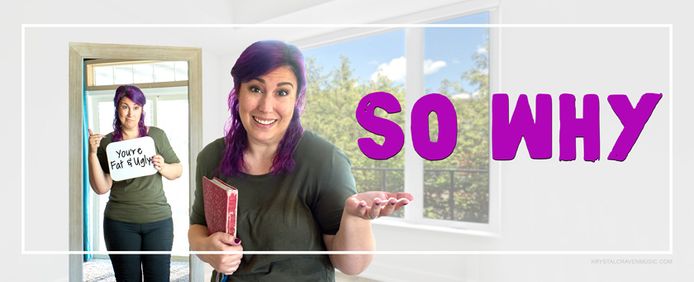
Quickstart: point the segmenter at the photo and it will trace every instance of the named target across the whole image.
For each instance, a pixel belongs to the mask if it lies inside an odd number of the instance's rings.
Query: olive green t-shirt
[[[110,219],[124,222],[141,224],[154,222],[170,218],[172,214],[163,189],[161,173],[154,173],[156,174],[119,181],[113,181],[108,202],[105,208],[104,216]],[[154,140],[156,152],[161,155],[166,163],[179,163],[180,161],[172,148],[164,131],[156,127],[149,126],[148,135]],[[107,158],[105,149],[108,144],[112,143],[113,132],[102,138],[97,154],[99,161],[104,173],[110,173],[110,169]]]
[[[355,184],[350,163],[346,156],[332,144],[313,133],[307,131],[303,134],[293,154],[295,166],[291,172],[279,174],[253,175],[244,174],[234,177],[222,177],[216,172],[224,150],[224,139],[220,138],[207,145],[199,154],[197,160],[196,186],[195,198],[190,219],[191,224],[206,225],[202,195],[202,177],[217,177],[238,189],[237,236],[241,240],[244,251],[326,251],[322,236],[326,234],[333,235],[338,231],[345,200],[355,193]],[[240,268],[232,275],[232,281],[334,281],[334,269],[327,255],[254,255],[244,254]]]

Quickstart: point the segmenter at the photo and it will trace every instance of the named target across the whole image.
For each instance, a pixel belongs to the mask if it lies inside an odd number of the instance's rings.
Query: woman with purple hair
[[[106,135],[95,134],[89,128],[89,181],[94,192],[100,195],[110,191],[109,201],[105,207],[103,229],[106,246],[109,251],[171,251],[173,240],[173,226],[171,209],[163,192],[162,175],[171,181],[181,176],[182,167],[177,156],[173,150],[164,131],[156,127],[144,125],[144,116],[143,107],[147,101],[139,87],[124,84],[116,89],[114,100],[115,114],[112,132]],[[151,160],[158,173],[152,175],[117,181],[112,180],[105,150],[106,146],[111,143],[146,136],[152,137],[157,153]],[[143,274],[145,281],[169,281],[170,255],[109,255],[117,281],[142,281]]]
[[[279,41],[258,41],[244,50],[231,70],[234,86],[228,99],[231,115],[225,137],[220,138],[207,145],[198,155],[196,173],[197,184],[188,237],[192,251],[371,251],[375,247],[370,220],[391,214],[413,199],[409,193],[391,193],[376,191],[357,194],[349,160],[337,147],[312,132],[303,130],[300,119],[306,96],[306,80],[302,53],[295,47]],[[358,274],[368,267],[372,259],[372,255],[283,255],[201,254],[197,256],[215,269],[213,280],[226,280],[230,274],[233,281],[330,281],[335,280],[334,267],[347,274]],[[238,189],[239,198],[237,212],[237,237],[221,232],[208,235],[202,193],[202,176],[209,178],[217,177]]]

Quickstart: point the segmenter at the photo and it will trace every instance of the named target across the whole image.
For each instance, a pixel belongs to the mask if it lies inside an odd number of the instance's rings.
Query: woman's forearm
[[[101,167],[96,153],[89,153],[88,157],[88,161],[89,169],[88,168],[90,185],[95,193],[99,194],[99,195],[107,193],[111,189],[112,183],[111,177],[104,173]]]
[[[192,251],[209,251],[206,245],[206,241],[208,231],[206,226],[195,224],[190,225],[188,233],[189,246]],[[207,255],[197,254],[198,257],[205,262],[208,262]]]
[[[179,163],[174,163],[170,164],[167,164],[163,166],[159,172],[160,174],[169,180],[173,180],[178,178],[181,176],[182,172],[182,165]]]
[[[373,251],[375,246],[371,225],[371,221],[343,212],[340,227],[336,235],[333,236],[330,243],[326,242],[330,251]],[[369,254],[356,254],[344,255],[336,254],[329,257],[335,267],[344,273],[350,275],[355,275],[364,271],[372,261],[373,255]]]

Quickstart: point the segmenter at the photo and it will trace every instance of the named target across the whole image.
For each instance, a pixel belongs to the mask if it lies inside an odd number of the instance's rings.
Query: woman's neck
[[[122,139],[125,140],[131,139],[139,137],[139,128],[137,129],[133,129],[125,130],[127,129],[122,129]]]
[[[254,143],[249,141],[249,145],[247,149],[244,153],[245,173],[253,175],[261,175],[266,174],[270,172],[272,167],[272,163],[277,152],[278,146],[280,144],[262,144]]]

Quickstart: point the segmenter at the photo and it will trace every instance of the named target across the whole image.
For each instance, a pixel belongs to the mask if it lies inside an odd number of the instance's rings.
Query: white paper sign
[[[158,173],[151,160],[156,153],[154,141],[151,137],[147,136],[128,140],[110,143],[106,148],[106,151],[111,178],[115,181],[119,181]]]

